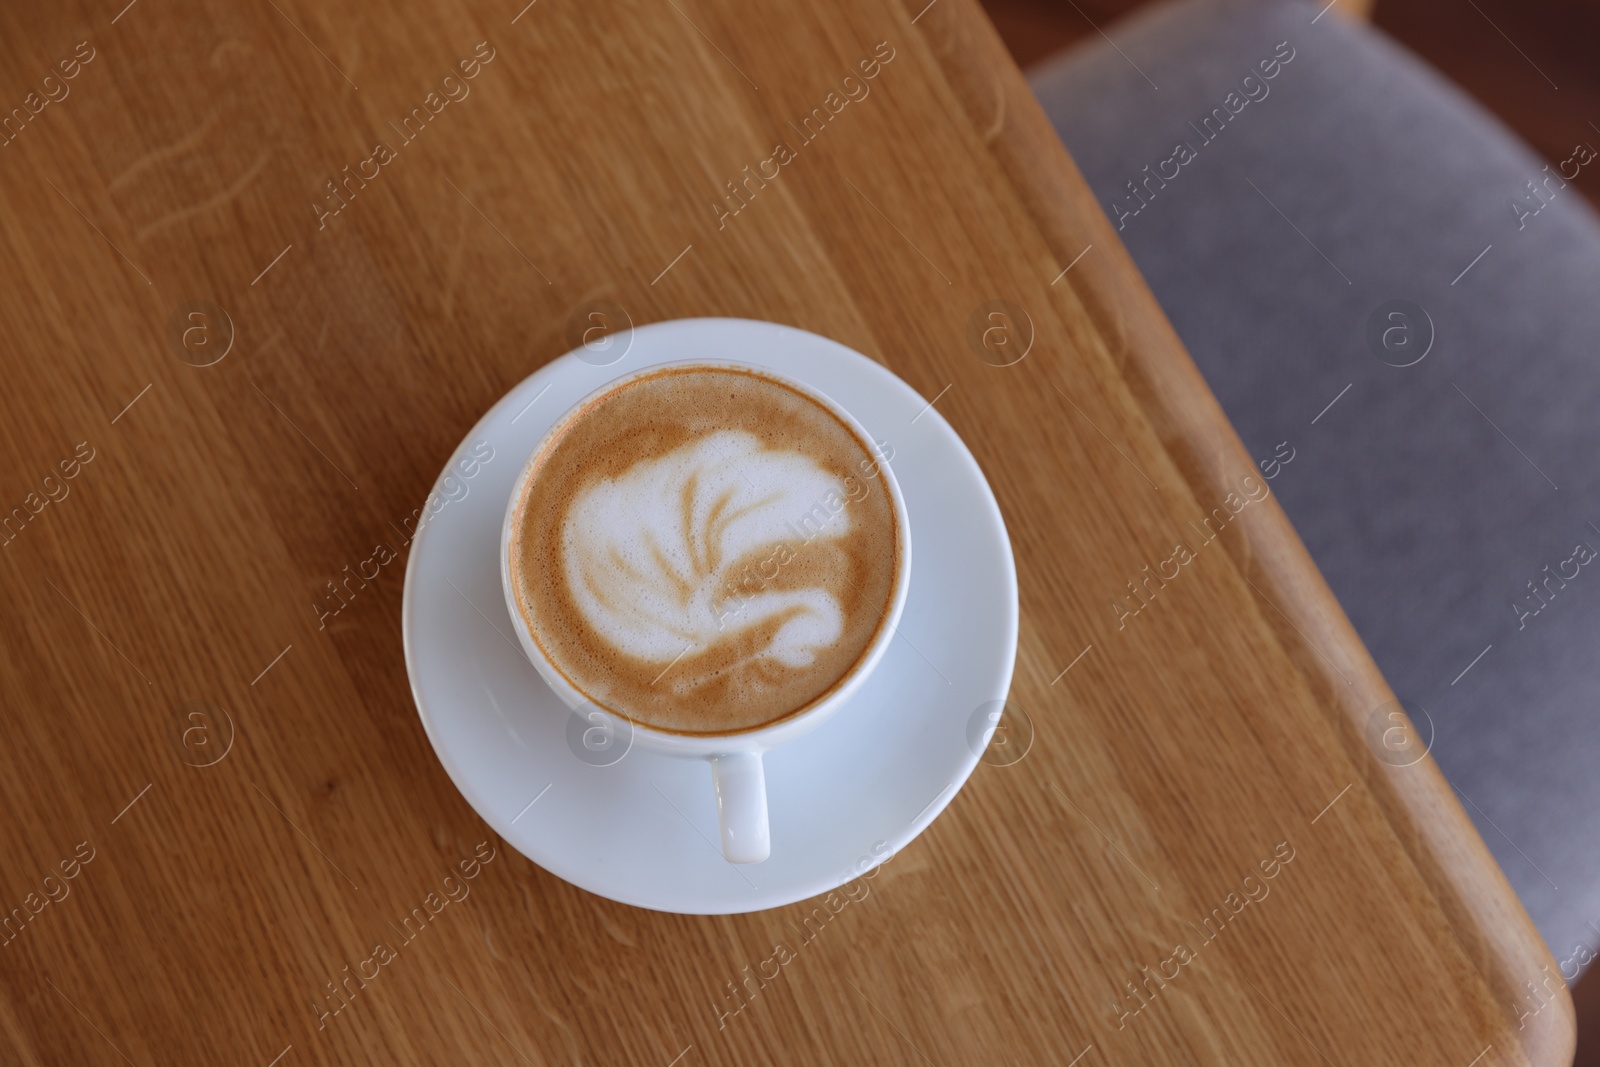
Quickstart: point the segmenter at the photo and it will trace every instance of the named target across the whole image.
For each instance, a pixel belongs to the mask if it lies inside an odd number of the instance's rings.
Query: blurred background
[[[1557,164],[1571,153],[1572,131],[1589,129],[1600,138],[1600,63],[1595,62],[1595,44],[1600,41],[1600,0],[1338,0],[1332,13],[1368,21],[1446,76],[1514,131],[1548,163]],[[1119,19],[1153,4],[1145,0],[982,0],[989,16],[1019,66],[1026,71],[1081,42],[1117,37]],[[1576,1067],[1600,1067],[1600,966],[1591,966],[1572,989],[1580,1026]],[[1587,169],[1570,184],[1593,204],[1600,207],[1600,181]]]
[[[1446,75],[1525,139],[1547,161],[1556,163],[1570,155],[1572,130],[1600,126],[1600,65],[1595,62],[1595,44],[1600,41],[1600,1],[1580,0],[1338,0],[1333,13],[1363,17]],[[983,0],[985,9],[1019,66],[1025,69],[1081,40],[1111,28],[1121,16],[1153,4],[1140,0]],[[1600,205],[1600,183],[1585,174],[1572,184],[1594,203]]]

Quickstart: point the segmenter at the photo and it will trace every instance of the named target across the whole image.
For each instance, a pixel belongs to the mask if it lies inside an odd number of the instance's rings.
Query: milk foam
[[[748,368],[686,364],[640,375],[596,395],[567,415],[534,456],[513,517],[507,562],[518,609],[551,666],[595,704],[654,728],[692,735],[734,733],[770,724],[804,710],[844,683],[881,635],[893,600],[904,547],[897,511],[870,442],[805,392]]]
[[[617,476],[598,480],[573,496],[561,523],[561,560],[569,596],[586,624],[615,650],[666,665],[687,654],[736,645],[753,628],[783,617],[766,642],[745,655],[742,663],[769,659],[790,669],[811,666],[818,651],[839,641],[844,631],[844,609],[832,593],[819,587],[739,592],[735,564],[753,554],[797,539],[798,523],[822,513],[826,521],[808,523],[799,539],[839,539],[852,528],[847,509],[816,506],[845,497],[844,483],[801,452],[769,447],[751,433],[722,429],[686,442],[667,454],[635,463]]]

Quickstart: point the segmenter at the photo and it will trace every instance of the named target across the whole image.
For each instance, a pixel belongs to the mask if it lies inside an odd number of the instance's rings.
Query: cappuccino
[[[787,383],[750,368],[693,364],[671,366],[625,380],[565,415],[532,458],[513,512],[508,552],[511,588],[529,631],[551,666],[593,703],[646,726],[679,734],[727,734],[760,728],[804,711],[833,692],[868,654],[890,614],[906,534],[872,446],[825,405]]]

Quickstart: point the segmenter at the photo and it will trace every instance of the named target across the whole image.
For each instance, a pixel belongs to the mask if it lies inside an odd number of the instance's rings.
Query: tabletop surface
[[[4,694],[0,1059],[15,1064],[789,1063],[1555,1064],[1571,1051],[1571,1010],[1540,940],[1430,761],[1390,745],[1389,692],[972,1],[752,6],[703,0],[411,4],[120,0],[0,9],[0,346],[0,689]],[[455,790],[430,749],[409,694],[399,631],[403,567],[391,563],[325,620],[327,586],[397,539],[465,431],[513,384],[566,349],[572,317],[597,300],[621,306],[636,323],[709,314],[776,320],[823,334],[884,363],[932,402],[964,439],[995,489],[1018,559],[1022,631],[1007,721],[1034,734],[1024,759],[986,761],[933,826],[881,869],[833,928],[730,1016],[730,989],[809,905],[726,918],[656,914],[566,885],[501,843]],[[378,938],[458,870],[471,886],[370,982],[345,981]],[[1005,367],[969,328],[996,308],[1027,358]],[[1175,542],[1204,544],[1170,576]]]

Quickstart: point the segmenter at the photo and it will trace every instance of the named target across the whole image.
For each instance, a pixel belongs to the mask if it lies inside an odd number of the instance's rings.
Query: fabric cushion
[[[1377,31],[1300,3],[1192,1],[1153,8],[1032,73],[1034,90],[1177,330],[1392,687],[1433,737],[1432,752],[1571,980],[1600,938],[1600,450],[1600,293],[1600,225],[1566,175],[1585,185],[1600,181],[1599,132],[1573,129],[1573,157],[1551,169],[1460,91]]]

